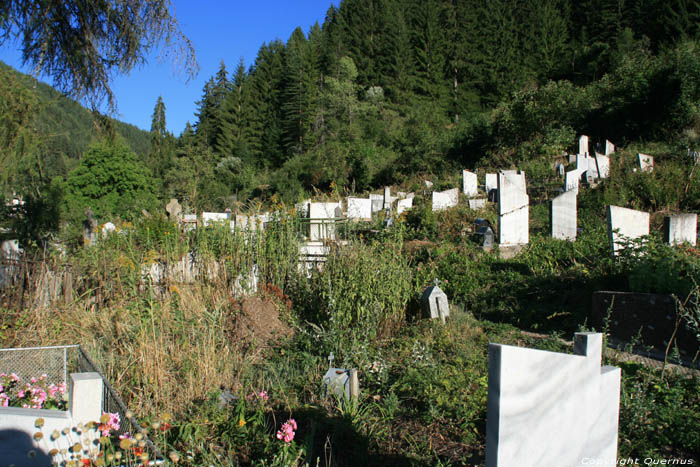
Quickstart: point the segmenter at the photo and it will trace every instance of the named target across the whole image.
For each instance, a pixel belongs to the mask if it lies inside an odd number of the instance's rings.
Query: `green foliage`
[[[67,178],[65,203],[66,209],[71,219],[79,219],[87,208],[91,208],[97,217],[102,218],[117,216],[128,219],[143,208],[150,208],[155,202],[149,171],[139,161],[136,155],[128,149],[124,143],[119,141],[103,141],[91,145],[81,163]]]

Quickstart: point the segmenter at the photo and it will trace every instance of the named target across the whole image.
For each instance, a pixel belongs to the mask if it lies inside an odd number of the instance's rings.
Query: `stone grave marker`
[[[363,220],[371,220],[372,216],[372,200],[363,198],[353,198],[349,197],[347,200],[347,215],[348,219]]]
[[[413,205],[413,197],[409,198],[407,198],[401,199],[397,201],[397,214],[399,215],[409,209],[412,209]]]
[[[390,189],[387,185],[384,189],[383,202],[383,209],[386,210],[391,210],[392,204],[394,200],[391,195]]]
[[[551,201],[550,208],[550,215],[551,235],[553,238],[572,241],[576,239],[577,233],[577,193],[573,190],[564,193],[556,197]]]
[[[433,186],[433,182],[426,180],[424,182],[427,189],[431,189]]]
[[[228,222],[230,218],[230,213],[206,212],[202,212],[202,222],[204,226],[214,225],[220,223]]]
[[[579,169],[576,169],[566,172],[565,177],[565,182],[564,191],[573,191],[578,193],[579,187],[579,182],[581,177],[582,171]]]
[[[601,365],[603,338],[601,333],[576,333],[574,340],[574,355],[566,354],[491,343],[489,347],[489,356],[486,443],[486,467],[519,467],[601,465],[616,465],[621,372],[619,368]]]
[[[608,217],[608,230],[609,240],[613,256],[616,256],[621,250],[625,248],[628,240],[632,240],[649,234],[649,213],[634,210],[615,206],[608,206],[607,219]]]
[[[641,171],[645,172],[649,172],[653,171],[654,164],[654,160],[652,156],[644,154],[638,153],[638,160],[639,166]]]
[[[166,211],[170,220],[179,221],[182,210],[180,205],[177,199],[172,198],[166,206]]]
[[[559,177],[564,177],[565,175],[565,168],[563,164],[561,163],[557,163],[555,167],[556,172]]]
[[[325,396],[332,395],[347,401],[359,398],[359,382],[358,373],[356,369],[333,368],[334,355],[331,353],[328,358],[329,362],[329,368],[323,378],[323,384],[325,388]]]
[[[595,158],[595,162],[596,170],[598,175],[600,179],[605,179],[609,177],[610,167],[610,158],[605,155],[601,155],[596,153]]]
[[[487,194],[487,197],[491,202],[492,198],[492,191],[497,190],[498,186],[498,175],[494,173],[490,174],[488,172],[485,176],[485,190]],[[493,201],[497,198],[494,192]]]
[[[578,154],[581,155],[588,155],[589,153],[589,139],[587,135],[581,135],[579,139],[579,147]]]
[[[467,196],[471,197],[477,195],[478,191],[478,181],[477,174],[471,172],[466,170],[462,170],[463,182],[463,193]]]
[[[475,223],[477,242],[481,245],[484,250],[489,251],[493,248],[495,241],[495,234],[491,224],[487,219],[477,218],[475,221]]]
[[[335,240],[335,218],[342,217],[342,210],[341,203],[337,202],[328,202],[326,203],[310,203],[309,215],[310,223],[310,230],[309,241]]]
[[[436,280],[436,285],[426,288],[421,298],[423,315],[431,319],[440,319],[443,324],[445,323],[447,317],[449,317],[449,305],[447,296],[439,287]]]
[[[664,226],[664,241],[670,245],[677,245],[687,243],[695,247],[697,242],[697,216],[696,212],[691,214],[679,214],[665,217]]]
[[[440,192],[432,192],[432,210],[437,211],[457,206],[459,199],[459,188],[455,188],[447,190]]]
[[[469,199],[468,201],[468,205],[470,209],[475,210],[483,209],[486,205],[487,200],[482,198],[483,199]]]
[[[500,173],[498,177],[498,209],[499,215],[498,224],[499,244],[505,246],[520,245],[529,243],[529,199],[524,186],[524,174],[518,174]]]
[[[382,210],[383,209],[384,199],[383,195],[375,194],[371,194],[370,193],[369,198],[371,201],[371,205],[372,213],[378,212]]]
[[[102,236],[103,238],[107,237],[110,233],[116,232],[116,226],[115,224],[111,222],[106,222],[108,223],[103,224],[101,230]]]
[[[309,216],[309,206],[312,200],[308,199],[296,204],[295,205],[295,210],[299,213],[300,217],[304,218],[308,218]]]

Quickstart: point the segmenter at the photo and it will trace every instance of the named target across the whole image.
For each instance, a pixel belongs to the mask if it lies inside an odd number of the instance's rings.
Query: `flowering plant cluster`
[[[102,436],[106,437],[110,436],[110,432],[119,430],[120,426],[120,417],[118,413],[104,413],[100,419],[99,431],[101,431]]]
[[[67,389],[65,383],[55,384],[47,384],[47,375],[43,374],[38,378],[32,377],[29,382],[22,385],[18,376],[14,372],[8,375],[4,373],[0,373],[0,406],[7,407],[16,407],[40,409],[52,409],[65,410],[67,404],[66,397]]]
[[[295,431],[297,428],[297,424],[294,419],[290,419],[283,424],[281,428],[277,433],[277,438],[284,441],[285,443],[289,443],[293,440],[295,435]]]
[[[254,392],[254,391],[250,393],[246,398],[250,401],[267,401],[269,398],[267,391],[263,390],[258,393]]]

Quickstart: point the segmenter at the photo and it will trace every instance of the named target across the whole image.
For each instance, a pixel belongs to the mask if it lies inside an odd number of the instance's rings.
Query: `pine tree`
[[[161,179],[165,170],[169,164],[170,151],[168,134],[166,126],[166,109],[161,95],[159,96],[152,115],[151,134],[151,144],[147,160],[147,164],[151,170],[156,179]]]

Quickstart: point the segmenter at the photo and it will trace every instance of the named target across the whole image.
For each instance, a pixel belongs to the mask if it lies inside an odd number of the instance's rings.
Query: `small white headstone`
[[[405,211],[412,208],[413,206],[413,198],[411,197],[412,198],[407,198],[401,199],[397,201],[397,214],[399,215],[403,213]]]
[[[468,197],[475,196],[478,192],[478,183],[477,174],[473,173],[469,171],[464,170],[462,171],[463,181],[463,193]]]
[[[602,346],[602,333],[575,333],[574,355],[496,344],[489,345],[489,356],[486,443],[486,467],[616,465],[621,371],[617,367],[601,366]]]
[[[332,202],[328,203],[310,203],[309,213],[310,225],[310,231],[309,240],[313,242],[316,241],[331,240],[335,240],[335,218],[342,217],[342,207],[340,202]]]
[[[634,210],[615,206],[608,206],[608,229],[609,239],[613,255],[617,255],[619,251],[626,247],[627,240],[632,240],[649,234],[649,213]]]
[[[576,169],[566,172],[565,177],[565,182],[564,191],[573,191],[578,193],[579,187],[579,182],[581,177],[582,171],[579,169]]]
[[[372,216],[372,202],[370,199],[360,198],[347,198],[347,215],[348,219],[371,220]]]
[[[573,190],[564,193],[558,196],[551,201],[551,234],[553,238],[567,240],[575,240],[577,235],[577,193]]]
[[[641,171],[645,172],[649,172],[653,171],[654,164],[654,160],[652,156],[644,154],[638,153],[638,160],[639,166]]]
[[[493,173],[489,174],[488,172],[485,176],[485,190],[488,196],[491,192],[491,190],[497,190],[498,186],[498,178],[497,174]]]
[[[440,319],[444,324],[449,314],[449,305],[447,296],[438,285],[427,287],[424,292],[421,299],[423,311],[423,314],[431,319]]]
[[[695,213],[690,214],[679,214],[665,217],[664,234],[665,242],[671,245],[677,245],[687,243],[693,246],[697,245],[697,219],[698,215]]]
[[[386,210],[391,210],[391,208],[393,200],[391,196],[390,189],[387,185],[384,189],[383,202],[383,209]]]
[[[202,221],[204,226],[212,225],[214,224],[227,222],[230,218],[230,214],[228,213],[202,212]]]
[[[433,187],[433,182],[426,180],[424,181],[426,188],[428,188],[429,189]]]
[[[605,155],[596,154],[595,159],[596,168],[600,179],[605,179],[609,177],[610,167],[610,158]]]
[[[454,188],[440,192],[432,192],[432,210],[437,211],[457,206],[459,199],[459,192],[458,188]]]
[[[587,155],[589,152],[589,139],[587,135],[581,135],[579,139],[579,147],[578,154],[581,155]]]
[[[383,207],[384,202],[384,198],[383,195],[375,194],[371,194],[370,193],[369,197],[370,201],[371,199],[372,213],[381,211]]]

